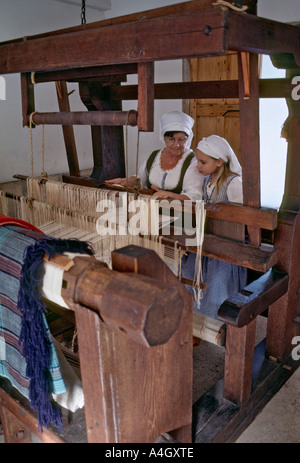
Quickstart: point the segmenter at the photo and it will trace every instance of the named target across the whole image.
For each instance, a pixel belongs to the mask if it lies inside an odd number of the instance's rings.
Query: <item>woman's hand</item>
[[[183,194],[178,194],[165,190],[159,189],[153,185],[151,185],[151,189],[155,191],[155,192],[152,197],[156,197],[160,199],[169,198],[173,199],[186,200],[190,200],[190,199],[187,195]]]
[[[133,187],[134,183],[136,177],[134,176],[128,178],[117,178],[106,180],[105,179],[105,183],[110,184],[120,185],[126,187],[127,185],[127,179],[128,181],[128,187]]]
[[[169,198],[173,197],[171,192],[166,191],[161,189],[159,189],[153,185],[151,185],[151,189],[155,191],[155,194],[154,192],[153,197],[162,198]]]

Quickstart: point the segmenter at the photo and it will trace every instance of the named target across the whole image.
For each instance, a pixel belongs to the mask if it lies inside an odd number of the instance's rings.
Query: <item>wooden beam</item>
[[[66,111],[56,112],[43,112],[45,113],[35,112],[32,119],[35,125],[45,124],[54,125],[101,125],[108,126],[125,125],[128,121],[129,125],[135,126],[137,123],[137,112],[133,110],[129,112],[125,111],[95,111],[87,112],[89,111],[70,112]]]
[[[238,80],[227,80],[225,81],[211,81],[189,82],[161,83],[156,83],[154,86],[154,99],[189,99],[193,98],[197,99],[222,98],[238,98],[239,95],[238,90]],[[110,91],[112,99],[129,100],[133,100],[137,99],[138,93],[138,85],[124,85],[122,86],[111,86]]]
[[[25,427],[25,431],[31,431],[40,438],[43,442],[48,443],[62,443],[65,441],[51,429],[43,428],[42,434],[39,430],[38,425],[38,421],[31,408],[30,407],[29,402],[26,407],[24,397],[11,387],[10,382],[8,385],[5,379],[1,378],[0,383],[0,408],[6,409],[8,411]],[[4,417],[1,412],[1,418],[4,419]]]
[[[216,204],[209,204],[205,205],[206,215],[207,217],[251,226],[256,226],[262,229],[271,230],[275,230],[277,226],[277,211],[273,209],[267,209],[263,208],[257,209],[253,207],[249,207],[238,204],[214,203]]]
[[[71,27],[54,31],[24,37],[11,40],[4,42],[6,44],[10,44],[26,40],[26,41],[53,36],[92,29],[130,23],[142,22],[148,19],[159,18],[176,14],[180,14],[202,10],[211,7],[211,0],[193,0],[185,3],[180,3],[164,7],[157,8],[136,13],[121,16],[108,19]]]
[[[153,61],[148,63],[139,63],[138,66],[138,127],[140,131],[154,131],[154,65]]]
[[[38,72],[34,73],[34,77],[35,83],[41,83],[45,82],[66,80],[67,81],[75,81],[84,79],[88,79],[92,78],[96,80],[101,78],[105,78],[114,76],[118,76],[118,83],[121,79],[120,78],[121,75],[133,74],[137,73],[137,63],[127,63],[129,64],[121,65],[99,66],[84,68],[69,69],[65,70],[58,71]]]
[[[226,53],[226,42],[225,38],[227,27],[228,12],[221,9],[208,9],[185,13],[183,8],[182,13],[173,15],[148,19],[143,21],[97,28],[56,35],[52,35],[0,45],[0,74],[21,72],[44,71],[50,71],[83,67],[132,63],[169,59],[180,59],[186,57],[195,57],[203,55],[218,55]]]
[[[205,234],[204,241],[202,248],[202,255],[224,261],[243,266],[256,271],[265,273],[266,272],[277,263],[277,249],[262,245],[258,248],[250,245],[237,242],[227,239]],[[161,242],[166,245],[173,246],[177,242],[177,246],[183,250],[187,250],[191,252],[197,252],[197,246],[187,246],[186,243],[187,236],[181,235],[176,235],[172,236],[161,236]]]
[[[230,11],[230,25],[228,31],[228,50],[244,51],[256,54],[269,54],[290,53],[294,55],[296,63],[300,66],[300,54],[299,50],[300,32],[300,28],[296,26],[258,17],[254,15],[242,14],[234,11]]]
[[[258,75],[258,56],[254,54],[250,54],[249,59],[249,88],[245,86],[245,81],[241,53],[238,56],[239,82],[239,96],[240,112],[240,127],[241,161],[243,172],[243,204],[252,207],[260,207],[260,174],[259,129],[259,98]],[[259,246],[261,241],[261,236],[260,229],[255,226],[248,226],[248,234],[250,243],[255,246]]]
[[[97,23],[84,28],[67,29],[46,34],[5,42],[0,45],[0,74],[21,72],[44,71],[103,65],[112,65],[148,61],[217,55],[225,54],[229,50],[245,51],[264,54],[281,53],[293,53],[298,64],[300,63],[300,54],[298,48],[300,31],[298,27],[221,8],[211,8],[203,9],[204,4],[195,1],[176,5],[163,12],[160,8],[153,14],[139,14],[140,21],[121,18],[119,20]]]
[[[288,275],[273,268],[270,273],[264,274],[247,286],[239,293],[233,296],[222,304],[218,312],[218,318],[228,324],[239,327],[249,324],[256,316],[262,313],[274,302],[281,297],[287,292],[289,279]]]
[[[251,323],[240,328],[228,325],[226,331],[225,367],[224,378],[224,398],[234,403],[241,404],[245,402],[251,396],[252,374],[252,369],[254,352],[255,338],[256,318]]]
[[[80,176],[79,164],[77,154],[76,144],[75,139],[73,127],[72,125],[62,125],[62,128],[65,145],[67,158],[69,169],[70,175],[76,176]],[[70,112],[69,98],[68,96],[67,83],[64,81],[56,81],[56,90],[59,109],[62,112]]]
[[[21,73],[21,91],[22,107],[22,111],[23,127],[29,127],[29,120],[30,114],[32,114],[35,110],[34,89],[34,85],[31,80],[31,73]]]

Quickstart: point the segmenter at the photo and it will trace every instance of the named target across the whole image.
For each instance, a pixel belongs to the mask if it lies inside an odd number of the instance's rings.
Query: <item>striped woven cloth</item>
[[[60,411],[57,412],[51,401],[52,393],[58,395],[66,391],[65,384],[59,366],[57,355],[51,339],[50,334],[41,300],[34,295],[39,269],[38,263],[45,252],[49,255],[53,255],[56,247],[59,253],[71,250],[74,246],[77,252],[91,252],[86,243],[78,245],[71,240],[54,240],[33,229],[15,225],[0,226],[0,376],[7,378],[16,389],[24,396],[30,400],[32,408],[37,409],[40,429],[44,426],[48,427],[51,422],[54,426],[61,427]],[[44,358],[41,360],[37,357],[48,357],[46,364]],[[33,268],[32,275],[28,274]]]

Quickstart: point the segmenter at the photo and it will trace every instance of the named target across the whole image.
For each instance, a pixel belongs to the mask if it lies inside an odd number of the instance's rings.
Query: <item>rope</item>
[[[137,199],[141,186],[141,182],[139,178],[138,177],[139,159],[139,145],[140,133],[138,128],[137,137],[137,141],[136,160],[136,177],[135,177],[133,189],[134,189],[134,199]]]
[[[38,112],[32,112],[29,117],[29,121],[30,135],[30,150],[31,168],[31,175],[32,179],[34,177],[33,170],[33,141],[32,132],[32,128],[33,120],[32,122],[33,116]]]
[[[34,177],[34,169],[33,148],[33,140],[32,131],[33,117],[37,112],[35,111],[30,114],[29,118],[30,138],[30,156],[31,170],[31,174],[32,180]],[[40,182],[43,183],[47,177],[48,177],[46,172],[45,171],[45,136],[44,123],[42,126],[42,169]]]
[[[34,86],[36,84],[35,77],[35,72],[31,72],[31,82]]]
[[[248,8],[248,6],[238,7],[226,1],[222,0],[219,0],[211,5],[216,6],[224,6],[236,11],[243,12],[245,12]]]
[[[41,174],[40,183],[43,183],[47,177],[48,177],[46,172],[45,171],[45,136],[44,123],[42,126],[42,170]]]
[[[126,182],[127,194],[128,192],[128,129],[129,117],[130,111],[128,111],[126,116],[125,131],[125,168],[126,178]]]

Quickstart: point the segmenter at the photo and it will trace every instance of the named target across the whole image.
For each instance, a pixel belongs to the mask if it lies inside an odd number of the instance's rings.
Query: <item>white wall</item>
[[[261,202],[262,206],[277,208],[281,205],[284,188],[287,146],[286,140],[280,137],[281,130],[282,126],[288,115],[288,111],[286,103],[284,99],[260,99],[260,147],[261,169]],[[284,22],[291,22],[300,21],[300,4],[299,0],[258,0],[258,16],[265,17],[274,20]],[[263,56],[262,78],[276,78],[285,77],[285,70],[275,69],[268,56]]]
[[[81,0],[72,0],[69,4],[68,0],[1,0],[0,7],[0,42],[16,38],[69,27],[80,24]],[[14,174],[31,175],[31,160],[29,130],[22,127],[20,83],[19,74],[4,75],[6,86],[6,100],[0,100],[0,159],[1,163],[0,176],[0,182],[11,181]],[[87,23],[111,17],[168,5],[174,3],[179,3],[179,0],[125,0],[103,0],[105,5],[111,3],[111,10],[105,12],[94,8],[89,8],[90,0],[86,1],[86,15]],[[68,167],[61,128],[57,126],[45,126],[45,171],[49,174],[64,172],[68,172]],[[90,128],[83,126],[74,126],[80,169],[91,168],[93,164]],[[36,111],[58,111],[57,100],[54,83],[36,85],[35,92]],[[168,62],[168,67],[163,63],[159,63],[156,67],[155,72],[156,80],[161,82],[170,80],[168,76],[172,75],[172,81],[181,81],[181,62]],[[40,125],[33,130],[34,175],[39,176],[42,170],[42,129]],[[136,151],[136,128],[129,128],[128,152],[130,153],[130,175],[134,169]],[[163,112],[174,109],[181,108],[181,102],[177,101],[155,102],[156,118],[156,126],[158,119]],[[76,90],[70,97],[71,110],[86,110],[80,101],[76,85],[68,84],[68,90]],[[141,134],[140,143],[144,148],[144,157],[148,154],[150,148],[155,143],[153,134]],[[136,109],[136,102],[125,102],[124,109]],[[136,82],[135,76],[129,76],[128,84]],[[100,4],[101,0],[92,0],[91,5]],[[143,159],[142,148],[139,159]],[[72,3],[77,2],[77,6]]]
[[[80,24],[80,0],[74,0],[70,3],[66,0],[0,0],[0,41],[6,40],[63,28]],[[20,85],[18,74],[5,76],[6,86],[6,100],[0,100],[0,182],[10,181],[15,173],[30,175],[30,155],[29,130],[22,127]],[[276,207],[281,203],[282,189],[283,177],[285,164],[286,142],[278,137],[281,126],[286,117],[286,107],[284,102],[266,100],[261,102],[262,168],[262,187],[263,205]],[[99,4],[101,0],[87,0],[87,22],[146,10],[181,2],[173,0],[111,0],[111,10],[103,11],[88,7],[90,1],[92,5]],[[60,126],[45,126],[45,169],[49,174],[68,171],[63,139]],[[300,0],[258,0],[258,15],[285,22],[300,21]],[[144,159],[153,148],[159,147],[158,124],[159,118],[164,112],[175,109],[181,109],[181,101],[160,100],[155,102],[155,133],[141,133],[140,138],[140,147],[139,160]],[[82,169],[92,167],[92,156],[89,127],[76,127],[75,130],[80,167]],[[36,87],[36,111],[57,111],[56,95],[54,84],[41,84]],[[159,62],[155,64],[155,82],[173,82],[181,80],[181,61]],[[34,129],[34,174],[39,175],[42,169],[41,158],[41,126]],[[129,174],[134,173],[136,151],[137,129],[130,127],[128,144],[130,161]],[[275,70],[266,59],[263,69],[263,77],[281,76],[283,71]],[[71,109],[76,110],[84,109],[78,98],[77,87],[69,85],[69,90],[76,89],[75,93],[70,96]],[[124,109],[136,109],[136,102],[124,102]],[[275,134],[269,132],[270,118],[276,126]],[[128,83],[136,83],[136,76],[129,76]],[[276,113],[281,116],[275,122]],[[272,175],[270,175],[270,162],[272,166]],[[275,175],[276,164],[278,168]],[[73,1],[79,4],[73,5]],[[109,0],[105,0],[106,5]]]
[[[66,3],[62,0],[0,0],[0,42],[16,38],[27,36],[78,25],[81,23],[81,0],[75,0],[79,4]],[[4,75],[6,86],[6,100],[0,100],[0,182],[11,181],[14,174],[31,175],[29,128],[22,128],[21,105],[20,78],[18,74]],[[48,174],[63,172],[68,172],[68,168],[61,127],[48,125],[45,129],[45,169]],[[35,89],[36,111],[58,111],[55,83],[38,84]],[[91,145],[88,127],[75,127],[75,134],[78,145],[78,154],[80,158],[82,169],[91,167],[92,163]],[[42,155],[41,151],[42,141],[42,128],[38,127],[33,130],[34,175],[40,175],[42,168]],[[92,8],[86,8],[87,23],[89,16],[94,21],[104,19],[104,10]],[[70,90],[76,88],[76,93],[70,97],[71,108],[78,111],[85,108],[79,101],[77,87],[70,85]],[[109,0],[104,0],[106,5],[110,4]],[[98,5],[102,2],[98,0]]]

